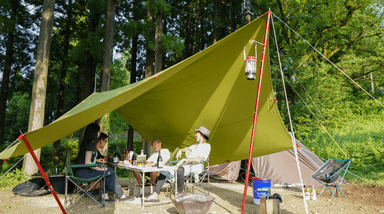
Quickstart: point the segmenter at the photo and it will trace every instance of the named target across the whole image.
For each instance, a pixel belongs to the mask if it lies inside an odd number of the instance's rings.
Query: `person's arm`
[[[204,158],[201,156],[196,157],[198,158],[186,158],[182,159],[178,162],[176,166],[179,166],[185,162],[192,163],[200,163],[202,162]]]
[[[207,159],[210,153],[211,148],[210,144],[205,144],[201,145],[198,145],[198,146],[194,152],[198,154],[199,154],[197,158],[187,158],[183,159],[178,162],[177,166],[179,166],[185,162],[192,163],[201,163],[202,161]]]
[[[85,158],[85,164],[93,164],[92,160],[91,162],[92,156],[92,152],[90,151],[86,151]],[[101,170],[106,170],[105,168],[97,167],[91,167],[91,169],[98,170],[103,171]]]
[[[184,147],[186,148],[181,149],[177,152],[176,157],[178,160],[181,156],[183,151],[184,153],[185,151],[186,156],[190,156],[188,155],[192,152],[191,151],[189,147]]]

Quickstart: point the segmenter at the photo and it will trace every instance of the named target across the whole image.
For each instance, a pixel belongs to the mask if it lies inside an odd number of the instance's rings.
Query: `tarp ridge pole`
[[[40,163],[37,158],[26,137],[25,135],[20,135],[18,139],[22,138],[25,144],[34,160],[40,171],[43,177],[51,192],[54,196],[63,213],[67,213],[65,209],[61,203],[56,193],[49,180],[40,164]]]
[[[246,177],[244,191],[242,206],[242,209],[241,213],[244,214],[245,203],[247,194],[247,190],[249,178],[251,162],[253,150],[254,139],[257,120],[259,103],[261,89],[263,73],[265,60],[267,44],[268,38],[269,26],[271,14],[271,10],[270,10],[266,13],[268,14],[267,18],[266,27],[264,38],[263,50],[262,55],[260,70],[258,86],[256,102],[255,108],[254,119],[253,125],[252,132],[250,147],[248,162]]]

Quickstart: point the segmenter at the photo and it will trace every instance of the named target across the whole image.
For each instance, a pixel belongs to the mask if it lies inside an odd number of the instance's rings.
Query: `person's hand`
[[[103,163],[105,163],[105,160],[101,158],[98,160],[98,162]]]
[[[176,155],[176,159],[179,159],[181,156],[182,152],[183,151],[179,150]]]

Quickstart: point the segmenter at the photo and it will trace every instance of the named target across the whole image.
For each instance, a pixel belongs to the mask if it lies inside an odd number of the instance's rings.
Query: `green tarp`
[[[210,156],[210,163],[215,164],[231,161],[248,159],[258,84],[258,79],[252,81],[247,79],[244,72],[244,56],[243,49],[246,44],[246,56],[255,56],[255,45],[247,45],[251,39],[263,43],[266,25],[267,16],[264,15],[199,53],[149,78],[132,85],[101,93],[94,93],[78,105],[54,122],[40,129],[25,135],[33,149],[41,148],[80,129],[95,120],[110,112],[115,110],[148,141],[159,138],[163,141],[163,146],[172,150],[177,147],[185,147],[195,143],[195,134],[193,130],[203,126],[211,130],[210,141],[212,148]],[[260,156],[291,149],[292,145],[290,136],[280,117],[274,97],[271,80],[268,47],[259,106],[259,114],[257,122],[254,146],[253,157]],[[21,155],[29,152],[22,142],[0,153],[0,160]],[[258,63],[262,55],[262,45],[258,45]],[[259,62],[257,77],[260,69]]]

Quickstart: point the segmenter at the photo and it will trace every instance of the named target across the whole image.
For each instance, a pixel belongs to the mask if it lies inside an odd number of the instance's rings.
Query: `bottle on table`
[[[125,148],[123,149],[122,160],[124,161],[126,158],[126,149]]]
[[[119,160],[118,155],[118,153],[117,148],[113,159],[113,163],[117,164]]]
[[[158,168],[162,168],[163,166],[163,160],[161,156],[161,150],[159,150],[159,154],[157,160],[157,166]]]
[[[137,159],[136,150],[135,148],[132,156],[132,164],[136,162]]]

